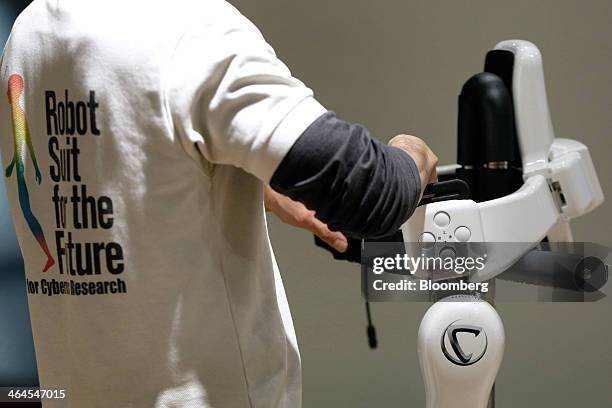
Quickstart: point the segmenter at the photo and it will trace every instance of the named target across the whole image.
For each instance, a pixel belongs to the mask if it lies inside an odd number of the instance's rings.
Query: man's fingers
[[[347,238],[340,232],[336,232],[332,231],[328,228],[326,224],[317,219],[313,215],[309,228],[313,233],[329,245],[339,252],[343,253],[347,250],[348,244]]]
[[[438,181],[438,178],[436,166],[435,168],[434,166],[430,175],[430,178],[429,183],[434,183]]]
[[[348,247],[348,240],[342,233],[331,231],[326,224],[322,222],[315,217],[315,212],[307,209],[303,204],[277,192],[267,185],[264,194],[264,200],[266,211],[271,211],[280,219],[287,224],[310,231],[336,250],[340,252],[345,252]]]
[[[430,174],[429,178],[428,183],[434,183],[438,181],[437,168],[438,162],[438,158],[432,151],[428,149],[428,159],[430,170]]]
[[[436,167],[438,163],[438,158],[431,150],[423,140],[415,136],[405,135],[398,135],[391,139],[389,145],[402,149],[411,156],[418,168],[422,186],[422,193],[424,190],[426,185],[437,181],[437,174]]]

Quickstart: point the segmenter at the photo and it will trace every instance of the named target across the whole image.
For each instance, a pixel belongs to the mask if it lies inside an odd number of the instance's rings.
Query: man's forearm
[[[330,229],[342,231],[354,237],[378,237],[394,232],[412,214],[420,198],[421,182],[418,169],[413,159],[405,152],[397,148],[384,145],[371,137],[364,127],[338,119],[331,111],[319,118],[303,133],[283,160],[273,176],[270,183],[274,189],[304,204],[310,209],[315,211],[318,219],[329,225]]]

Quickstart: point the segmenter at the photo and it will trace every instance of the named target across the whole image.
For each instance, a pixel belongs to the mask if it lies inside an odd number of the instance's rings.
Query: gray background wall
[[[301,0],[235,0],[231,1],[258,26],[295,75],[312,87],[321,102],[344,118],[364,124],[383,141],[398,133],[412,133],[424,138],[438,154],[442,163],[454,162],[456,145],[456,98],[462,83],[472,74],[481,71],[485,53],[499,40],[514,38],[529,39],[543,51],[550,108],[557,136],[578,139],[589,146],[608,200],[601,208],[573,223],[576,239],[612,245],[612,129],[610,117],[612,102],[612,1],[506,0],[447,1],[427,0]],[[271,217],[270,224],[272,239],[292,308],[303,359],[304,407],[424,407],[424,397],[416,353],[416,331],[427,304],[374,304],[375,321],[380,335],[380,349],[372,352],[366,347],[364,310],[360,295],[359,271],[352,265],[336,262],[313,246],[310,234],[287,227]],[[611,359],[610,302],[591,304],[500,304],[498,308],[506,326],[507,348],[497,387],[498,407],[611,407],[610,387]]]

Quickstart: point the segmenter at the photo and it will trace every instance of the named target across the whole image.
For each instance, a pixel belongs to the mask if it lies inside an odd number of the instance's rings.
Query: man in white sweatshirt
[[[436,157],[418,137],[396,136],[389,147],[372,139],[365,128],[338,119],[315,99],[311,90],[292,76],[254,26],[234,8],[222,0],[105,0],[36,0],[18,17],[3,55],[0,80],[9,98],[0,105],[0,145],[13,217],[25,263],[29,304],[41,387],[66,390],[65,407],[299,407],[301,403],[300,359],[288,305],[267,234],[264,204],[287,222],[314,230],[339,250],[346,249],[346,236],[381,236],[398,228],[413,212],[425,184],[435,176]]]

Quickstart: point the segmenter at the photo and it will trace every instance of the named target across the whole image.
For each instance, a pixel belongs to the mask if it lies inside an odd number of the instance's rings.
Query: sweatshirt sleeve
[[[213,15],[184,33],[175,51],[167,75],[167,97],[175,133],[188,154],[198,161],[203,158],[212,165],[231,165],[245,170],[267,183],[283,158],[298,138],[309,125],[326,111],[314,98],[311,90],[292,75],[288,68],[277,56],[254,25],[226,2],[220,8],[209,11]]]
[[[272,178],[271,185],[274,189],[304,204],[316,213],[317,218],[326,223],[333,230],[339,230],[350,236],[373,238],[389,235],[397,230],[414,211],[420,199],[421,183],[418,169],[413,159],[405,152],[397,148],[385,145],[374,139],[364,127],[338,119],[333,112],[327,112],[307,128],[282,161]]]

